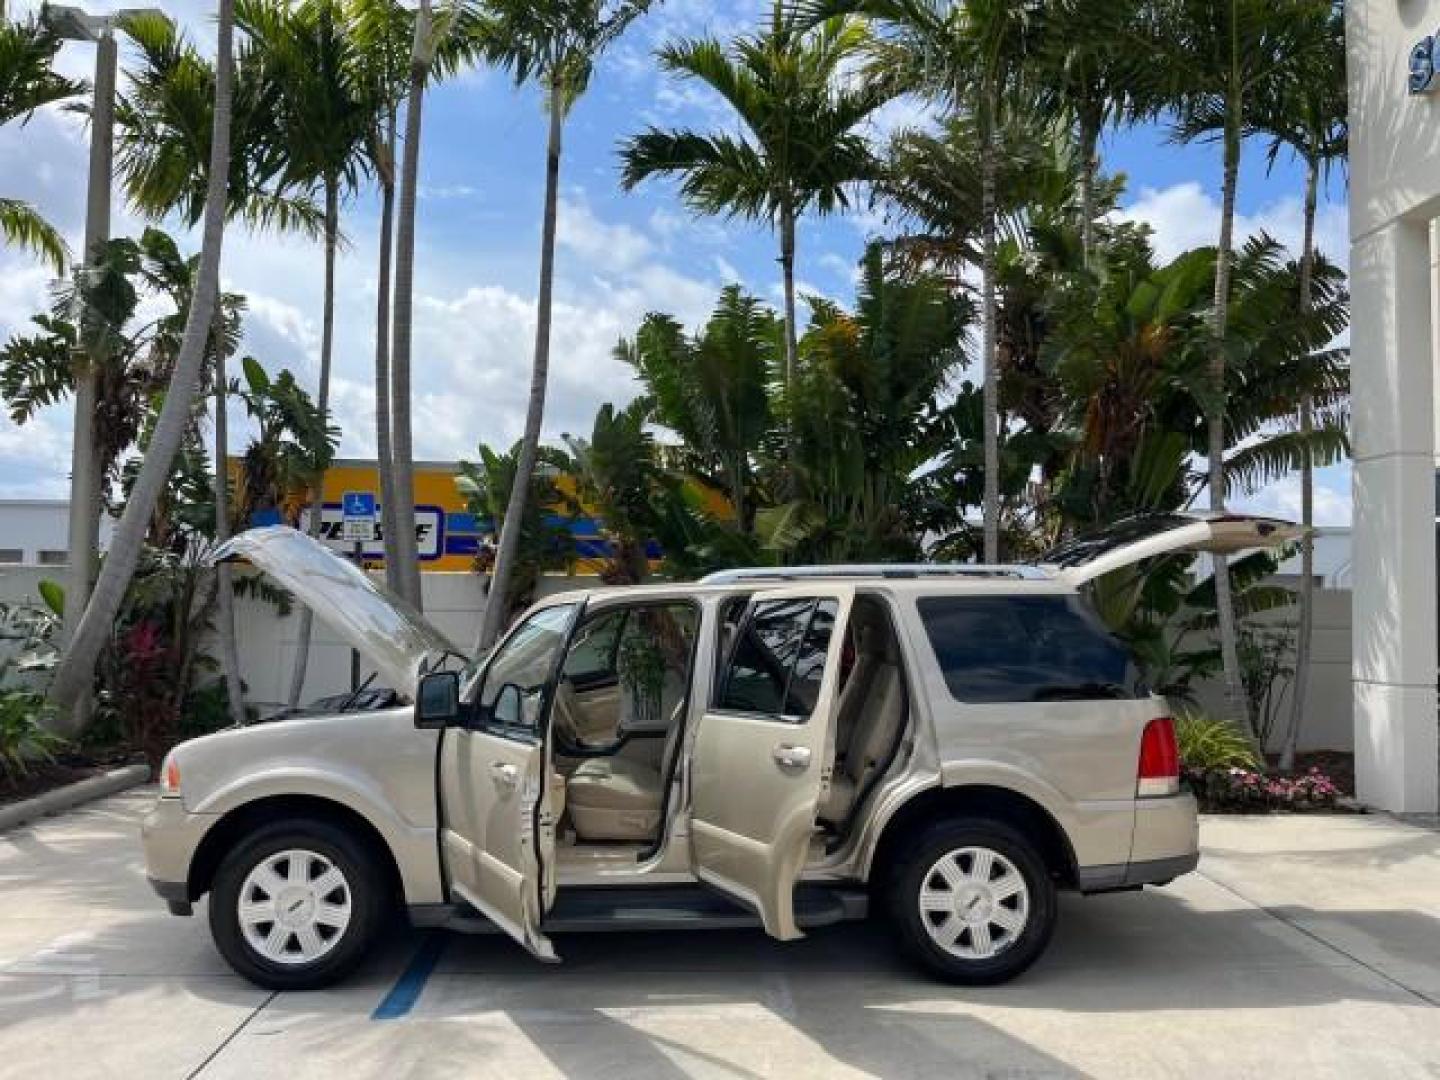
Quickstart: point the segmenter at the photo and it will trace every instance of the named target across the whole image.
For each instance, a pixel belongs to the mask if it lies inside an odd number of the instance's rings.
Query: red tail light
[[[1137,778],[1137,797],[1173,796],[1179,793],[1180,762],[1174,724],[1170,717],[1152,719],[1144,730],[1140,751]]]

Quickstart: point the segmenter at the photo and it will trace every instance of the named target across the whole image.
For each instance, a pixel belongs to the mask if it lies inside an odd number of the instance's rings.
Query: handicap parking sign
[[[348,491],[342,495],[342,537],[346,542],[365,543],[375,538],[376,506],[374,492]]]

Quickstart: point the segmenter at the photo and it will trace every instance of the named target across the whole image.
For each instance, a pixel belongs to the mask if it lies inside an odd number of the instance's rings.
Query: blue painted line
[[[377,1006],[371,1016],[371,1020],[388,1020],[401,1019],[410,1013],[422,993],[442,954],[448,936],[435,932],[425,939],[386,996]]]

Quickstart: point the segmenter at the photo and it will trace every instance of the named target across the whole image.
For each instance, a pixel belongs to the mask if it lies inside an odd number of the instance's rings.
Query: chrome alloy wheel
[[[268,961],[285,965],[311,964],[330,952],[342,938],[353,914],[350,885],[338,867],[328,857],[309,850],[291,849],[269,854],[250,871],[239,890],[236,915],[245,940],[253,950]]]
[[[1023,932],[1029,919],[1030,903],[1029,889],[1019,869],[1004,855],[985,847],[964,847],[946,853],[935,862],[923,878],[918,898],[922,924],[936,945],[953,956],[966,960],[989,960],[1014,944]]]

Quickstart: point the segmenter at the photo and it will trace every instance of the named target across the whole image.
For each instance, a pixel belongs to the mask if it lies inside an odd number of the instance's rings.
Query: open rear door
[[[1065,580],[1079,585],[1149,558],[1180,552],[1206,552],[1226,556],[1250,549],[1273,547],[1301,538],[1305,529],[1288,521],[1250,515],[1189,512],[1131,517],[1078,537],[1046,552],[1037,562],[1054,570]]]
[[[820,803],[833,767],[833,727],[843,641],[854,598],[852,587],[823,585],[759,592],[752,598],[712,701],[699,723],[692,754],[691,841],[694,872],[704,882],[759,914],[769,935],[786,941],[803,936],[794,919],[793,888],[808,855]]]

